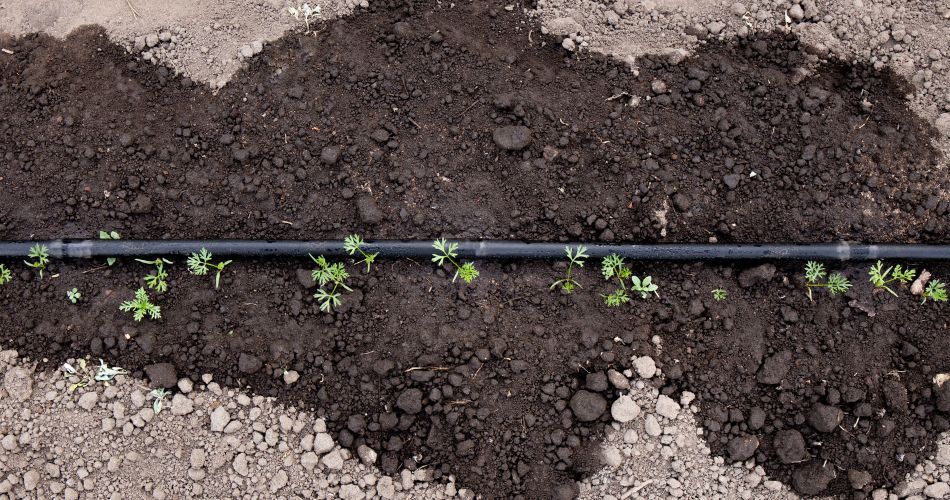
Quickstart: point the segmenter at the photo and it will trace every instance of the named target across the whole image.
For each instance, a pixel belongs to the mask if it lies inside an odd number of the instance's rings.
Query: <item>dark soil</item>
[[[375,2],[368,13],[326,24],[317,36],[289,36],[270,47],[218,95],[124,53],[95,28],[81,29],[62,42],[42,36],[0,40],[14,55],[0,55],[0,156],[3,160],[0,238],[92,237],[99,229],[119,230],[125,238],[188,237],[318,238],[359,232],[367,238],[455,237],[554,240],[741,242],[817,241],[948,242],[948,171],[937,169],[931,129],[905,107],[906,83],[889,74],[830,60],[782,34],[705,45],[677,66],[659,57],[642,59],[638,75],[611,59],[567,53],[521,13],[482,3],[449,6],[432,3]],[[935,432],[948,429],[948,414],[936,410],[931,378],[950,369],[947,307],[872,291],[863,266],[846,268],[856,287],[842,298],[818,292],[814,304],[804,295],[800,267],[754,270],[698,265],[636,265],[661,284],[661,298],[607,310],[598,295],[609,291],[593,265],[579,275],[584,288],[570,298],[547,291],[560,266],[534,263],[481,263],[482,275],[472,287],[459,285],[427,262],[386,262],[354,280],[356,290],[335,315],[322,314],[314,300],[305,262],[239,263],[227,268],[220,292],[176,263],[170,291],[158,298],[164,319],[136,324],[117,308],[139,286],[146,267],[132,262],[93,271],[94,264],[57,262],[42,282],[25,270],[3,289],[1,343],[55,364],[67,354],[91,354],[132,369],[169,360],[183,377],[204,374],[300,405],[322,408],[343,445],[366,443],[380,451],[384,471],[427,466],[491,498],[570,497],[574,480],[597,466],[596,442],[610,413],[584,423],[575,418],[620,394],[600,382],[606,368],[623,369],[632,353],[655,355],[668,377],[664,392],[696,391],[713,449],[726,455],[730,438],[753,434],[761,442],[754,456],[771,474],[805,489],[835,471],[826,492],[846,494],[848,469],[868,471],[875,480],[856,496],[893,482],[929,451]],[[582,388],[594,394],[585,412],[574,413],[567,402]],[[85,297],[77,307],[66,304],[64,291],[77,285]],[[784,431],[778,451],[773,436],[790,428],[802,433],[803,450],[794,450],[795,436]],[[290,388],[279,379],[285,367],[303,374]],[[730,291],[728,301],[714,302],[708,292],[720,286]],[[649,340],[661,336],[662,352]]]

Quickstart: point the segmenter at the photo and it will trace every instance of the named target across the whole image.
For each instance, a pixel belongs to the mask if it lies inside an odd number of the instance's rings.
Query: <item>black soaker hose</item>
[[[584,245],[591,258],[601,258],[610,254],[617,254],[628,259],[666,261],[729,260],[734,261],[788,260],[865,261],[881,259],[911,260],[950,260],[950,245],[851,244],[847,243],[823,244],[641,244],[557,243],[532,243],[503,240],[457,241],[459,258],[467,259],[565,259],[565,246]],[[228,258],[287,257],[305,257],[309,254],[339,257],[348,255],[340,240],[122,240],[73,239],[46,241],[0,241],[0,258],[26,258],[31,247],[37,244],[46,245],[51,258],[178,256],[187,255],[205,248],[216,257]],[[381,258],[428,258],[433,254],[432,241],[411,241],[379,240],[365,243],[363,250],[368,253],[379,252]]]

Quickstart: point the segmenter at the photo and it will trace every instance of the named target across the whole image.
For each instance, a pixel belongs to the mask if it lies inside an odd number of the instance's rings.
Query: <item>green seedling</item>
[[[894,296],[898,296],[887,284],[896,281],[901,284],[905,285],[913,281],[916,275],[916,269],[903,268],[899,265],[892,266],[884,269],[884,262],[879,259],[869,272],[870,280],[877,288],[882,288]]]
[[[78,359],[78,369],[65,362],[62,368],[66,377],[77,377],[78,381],[70,385],[68,389],[70,393],[81,387],[85,387],[96,381],[103,382],[106,386],[113,380],[115,376],[129,373],[120,367],[110,367],[101,359],[99,360],[100,364],[96,373],[93,373],[87,363],[86,359]]]
[[[4,264],[0,264],[0,285],[6,284],[12,280],[12,272]]]
[[[813,301],[812,289],[819,287],[827,288],[830,294],[833,295],[846,292],[852,285],[849,280],[839,273],[832,273],[828,275],[823,264],[813,261],[807,261],[805,268],[805,273],[807,292],[809,299]],[[827,280],[823,282],[820,281],[827,276]]]
[[[355,234],[347,236],[344,240],[344,250],[348,252],[352,257],[357,251],[362,255],[363,259],[355,263],[358,264],[366,263],[366,273],[370,272],[371,267],[379,253],[377,252],[370,254],[366,253],[362,248],[365,244],[365,241],[358,235]]]
[[[134,259],[138,262],[149,265],[155,266],[156,270],[154,274],[149,274],[144,277],[144,280],[149,288],[153,289],[160,293],[165,293],[168,289],[168,281],[167,283],[168,274],[164,267],[167,264],[172,264],[172,261],[162,258],[158,258],[152,261],[140,259]]]
[[[299,6],[292,6],[288,8],[288,12],[296,19],[298,20],[302,17],[305,23],[307,32],[311,32],[310,25],[310,20],[313,18],[321,18],[321,7],[318,5],[312,7],[309,3],[305,3]]]
[[[81,294],[76,287],[71,288],[73,289],[67,291],[66,294],[68,299],[72,304],[76,304],[81,298]]]
[[[716,301],[722,301],[726,299],[728,295],[727,291],[726,290],[722,288],[718,288],[711,291],[711,292],[713,296]]]
[[[474,262],[467,262],[460,264],[457,258],[458,243],[453,242],[449,243],[443,238],[434,241],[432,246],[437,252],[432,254],[432,261],[441,266],[447,261],[457,270],[452,281],[454,282],[460,277],[464,282],[470,283],[479,276],[479,272],[475,267]]]
[[[161,318],[161,307],[151,303],[147,292],[143,286],[136,291],[134,300],[126,301],[120,304],[120,310],[126,312],[133,312],[133,319],[137,322],[141,321],[147,314],[152,320],[157,320]]]
[[[926,303],[928,298],[935,302],[948,302],[948,296],[945,283],[935,278],[934,280],[930,281],[923,293],[923,303]]]
[[[311,259],[319,266],[311,272],[312,279],[319,284],[320,288],[313,296],[320,302],[320,311],[330,312],[341,304],[341,297],[342,293],[338,290],[341,288],[351,292],[353,290],[346,285],[345,281],[350,277],[343,263],[335,263],[331,264],[321,255],[315,259],[311,254]],[[325,290],[325,286],[332,284],[330,291]]]
[[[219,288],[220,279],[223,268],[234,261],[231,260],[219,262],[216,264],[211,263],[212,255],[207,249],[201,248],[200,252],[191,254],[187,261],[187,265],[191,273],[195,275],[202,276],[208,274],[210,269],[216,269],[215,280],[215,289]]]
[[[120,240],[120,234],[115,231],[106,232],[108,231],[99,231],[99,239],[104,240]],[[106,259],[107,265],[111,266],[114,265],[117,260],[117,257],[109,257]]]
[[[154,399],[152,407],[156,416],[162,411],[164,400],[169,396],[170,392],[164,388],[153,389],[148,395],[148,398]]]
[[[569,261],[569,263],[565,277],[554,282],[550,287],[552,290],[559,286],[565,293],[570,294],[574,291],[575,287],[582,286],[572,276],[573,267],[583,267],[585,259],[589,257],[586,253],[587,248],[583,246],[579,246],[575,249],[565,246],[565,252]]]
[[[25,264],[30,267],[39,270],[39,276],[41,280],[45,270],[49,262],[49,256],[48,249],[45,245],[37,244],[31,247],[27,256],[34,260],[31,261],[24,261]]]
[[[641,278],[633,275],[631,268],[624,263],[624,259],[618,255],[612,254],[605,257],[602,262],[602,274],[606,280],[616,279],[620,287],[610,294],[602,296],[607,307],[616,307],[630,302],[631,300],[625,280],[629,279],[631,282],[629,290],[640,293],[641,297],[645,299],[652,293],[657,294],[658,286],[652,282],[652,277],[648,276]]]

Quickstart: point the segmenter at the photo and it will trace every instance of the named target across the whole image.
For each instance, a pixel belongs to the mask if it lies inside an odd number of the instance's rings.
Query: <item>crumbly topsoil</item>
[[[622,241],[866,241],[947,242],[948,176],[930,142],[935,130],[905,108],[907,84],[889,71],[821,59],[787,33],[706,44],[691,58],[645,57],[638,72],[599,56],[568,52],[519,13],[490,4],[376,3],[360,16],[329,22],[317,36],[290,36],[269,47],[217,95],[161,67],[133,59],[94,29],[83,29],[62,42],[40,35],[1,40],[13,53],[0,56],[0,155],[5,165],[2,238],[92,236],[100,229],[118,230],[126,238],[173,237],[318,238],[358,232],[368,238],[457,237]],[[333,316],[319,312],[304,262],[236,263],[227,269],[220,292],[175,264],[170,291],[157,297],[165,319],[136,325],[116,307],[139,286],[145,267],[131,262],[105,269],[79,263],[56,264],[41,282],[26,271],[0,291],[5,302],[3,342],[37,359],[58,359],[67,353],[105,355],[134,370],[167,360],[194,379],[208,371],[218,380],[321,409],[342,446],[378,449],[383,472],[426,467],[490,498],[573,496],[577,480],[600,466],[596,445],[623,384],[606,373],[628,369],[631,355],[653,355],[668,379],[665,393],[696,392],[713,450],[736,460],[754,459],[804,493],[851,493],[850,470],[872,476],[853,493],[859,497],[901,478],[949,424],[930,379],[949,370],[946,308],[872,291],[863,267],[844,268],[856,287],[843,296],[804,296],[800,267],[758,268],[635,264],[662,285],[660,297],[608,310],[599,295],[610,291],[591,264],[580,276],[584,288],[570,298],[546,290],[562,266],[533,263],[486,263],[475,286],[458,285],[426,262],[388,262],[354,278],[355,290]],[[86,297],[80,307],[63,307],[65,290],[77,285]],[[288,390],[280,379],[284,369],[297,370],[302,378]],[[727,288],[728,300],[713,302],[710,289]]]

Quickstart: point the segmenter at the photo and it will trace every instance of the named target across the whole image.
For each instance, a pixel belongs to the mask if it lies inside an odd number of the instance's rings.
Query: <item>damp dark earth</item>
[[[709,41],[687,56],[667,53],[639,58],[636,66],[588,52],[570,52],[522,12],[485,2],[458,4],[391,1],[324,23],[316,34],[291,33],[269,45],[219,91],[128,54],[92,25],[59,40],[40,34],[0,38],[11,53],[0,56],[0,238],[14,240],[96,237],[100,230],[120,232],[122,239],[201,238],[318,239],[499,239],[628,243],[948,243],[950,176],[932,142],[938,132],[906,106],[911,83],[868,62],[839,60],[783,31]],[[0,343],[54,371],[70,355],[106,358],[161,386],[210,373],[220,382],[321,414],[338,444],[352,450],[370,447],[386,475],[425,468],[487,498],[575,498],[579,481],[603,467],[599,446],[615,417],[613,408],[638,375],[631,359],[649,356],[663,375],[646,381],[674,400],[694,393],[704,440],[728,462],[752,461],[800,494],[869,499],[876,488],[892,488],[933,451],[937,435],[950,429],[950,386],[939,376],[950,371],[950,306],[910,294],[910,286],[892,282],[895,295],[870,283],[870,263],[824,264],[854,285],[839,295],[807,287],[803,263],[760,264],[628,262],[636,276],[652,276],[658,292],[613,309],[603,303],[616,284],[603,278],[598,261],[573,271],[581,287],[569,295],[548,287],[567,270],[564,262],[477,262],[480,275],[470,284],[452,280],[454,271],[425,260],[379,259],[369,272],[349,263],[351,289],[332,312],[321,311],[310,259],[240,260],[226,267],[217,290],[208,276],[191,276],[183,259],[171,259],[168,291],[152,294],[162,319],[136,322],[118,306],[132,297],[152,268],[136,261],[52,261],[42,276],[18,260],[6,261],[14,279],[0,288]],[[948,263],[892,262],[944,279],[950,277]],[[63,301],[72,287],[83,292],[78,308]],[[283,380],[288,369],[301,375],[292,385]]]

